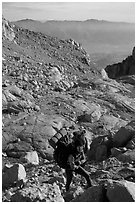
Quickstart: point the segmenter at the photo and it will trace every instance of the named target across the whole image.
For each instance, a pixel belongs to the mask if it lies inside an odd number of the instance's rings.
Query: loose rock
[[[21,190],[19,190],[16,194],[12,196],[11,201],[14,202],[64,202],[64,200],[61,194],[59,187],[55,183],[53,184],[43,184],[43,186],[37,186],[33,185],[30,187],[26,187]]]

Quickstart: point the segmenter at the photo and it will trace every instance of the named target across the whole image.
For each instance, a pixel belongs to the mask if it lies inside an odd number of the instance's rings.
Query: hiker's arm
[[[82,153],[81,154],[79,157],[77,161],[75,161],[75,164],[78,165],[84,164],[86,162],[86,158],[84,152]]]
[[[74,170],[78,168],[77,164],[76,166],[75,163],[75,157],[74,159],[73,155],[70,155],[68,158],[68,163],[70,166],[72,170]]]

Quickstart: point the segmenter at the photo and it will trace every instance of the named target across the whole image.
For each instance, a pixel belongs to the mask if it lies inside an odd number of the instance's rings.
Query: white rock
[[[31,151],[33,152],[26,152],[25,156],[21,157],[21,161],[23,161],[34,165],[38,165],[39,163],[39,159],[38,155],[36,151]]]
[[[105,70],[103,68],[101,71],[102,78],[106,80],[108,79],[108,76]]]

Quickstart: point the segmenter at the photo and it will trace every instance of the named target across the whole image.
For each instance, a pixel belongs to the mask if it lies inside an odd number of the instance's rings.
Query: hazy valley
[[[95,64],[95,66],[101,68],[102,66],[105,67],[106,65],[121,61],[125,58],[130,54],[135,42],[135,25],[131,23],[102,21],[92,19],[84,21],[50,21],[42,22],[36,21],[29,19],[13,22],[17,25],[28,29],[33,31],[40,32],[62,39],[67,39],[71,38],[82,44],[82,45],[86,50],[90,56],[90,57]]]

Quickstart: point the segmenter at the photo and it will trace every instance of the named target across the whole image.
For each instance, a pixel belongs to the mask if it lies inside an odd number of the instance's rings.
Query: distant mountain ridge
[[[102,20],[94,19],[80,20],[42,20],[44,21],[32,19],[26,18],[27,19],[23,19],[16,21],[11,21],[17,23],[18,22],[22,22],[29,21],[33,22],[33,21],[42,23],[51,22],[81,22],[85,23],[83,22],[98,23],[111,23],[122,24],[120,23],[125,24],[135,24],[131,22],[118,21],[114,21]]]

